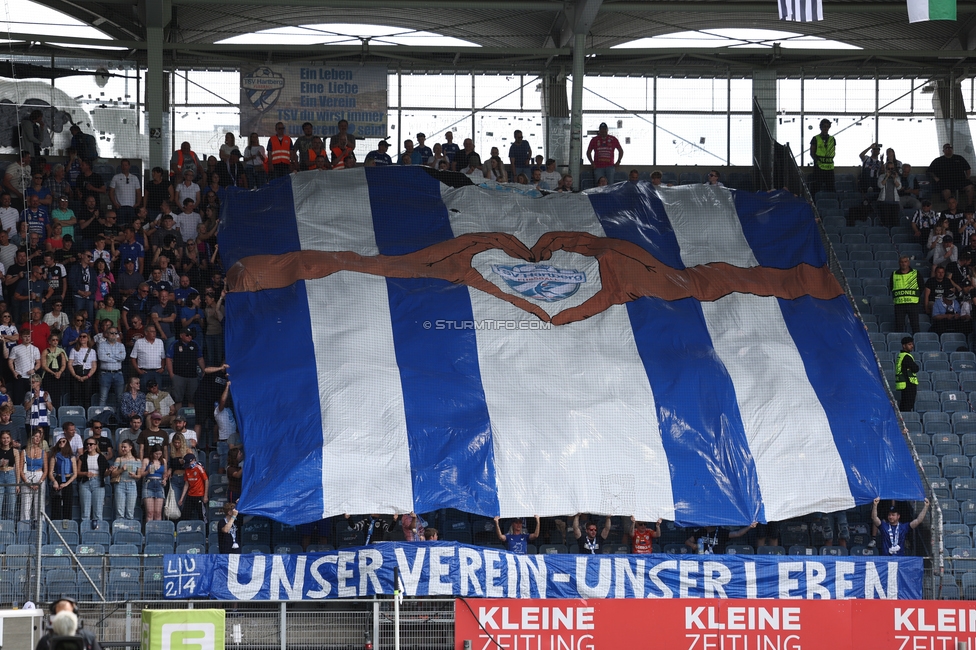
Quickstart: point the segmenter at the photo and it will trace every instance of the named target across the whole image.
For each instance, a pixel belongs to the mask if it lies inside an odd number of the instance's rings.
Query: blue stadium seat
[[[976,501],[976,482],[971,478],[962,477],[951,480],[952,489],[951,492],[953,498],[959,501]]]
[[[107,589],[107,596],[109,600],[122,601],[139,599],[141,596],[141,590],[140,577],[138,568],[113,568],[109,574]]]
[[[139,556],[140,550],[135,544],[123,543],[116,543],[109,546],[109,564],[112,569],[125,568],[133,568],[138,569],[141,564]]]
[[[175,554],[205,554],[205,548],[203,544],[184,544],[176,546]]]
[[[972,476],[972,471],[969,458],[960,454],[950,454],[942,458],[942,462],[943,476],[948,479],[959,478],[968,478]]]

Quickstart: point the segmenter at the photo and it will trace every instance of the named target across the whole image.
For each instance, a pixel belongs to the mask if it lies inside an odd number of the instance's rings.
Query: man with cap
[[[886,521],[882,522],[878,516],[878,505],[881,499],[877,496],[872,503],[872,521],[879,530],[881,542],[880,555],[885,556],[905,556],[905,543],[909,530],[915,529],[924,521],[930,504],[929,499],[925,498],[922,510],[916,518],[907,524],[900,523],[901,514],[893,501],[890,506],[886,517]]]
[[[941,243],[936,244],[933,253],[933,266],[948,266],[949,263],[954,263],[958,262],[959,251],[957,246],[955,246],[955,237],[951,234],[947,234],[942,237]]]
[[[425,144],[425,139],[426,137],[424,133],[417,133],[416,137],[417,139],[417,143],[415,147],[415,152],[421,156],[421,164],[426,164],[433,156],[433,150]]]
[[[971,329],[971,316],[963,314],[954,292],[948,291],[943,293],[942,300],[936,301],[933,307],[930,331],[939,334],[950,332],[969,334]]]
[[[881,144],[877,143],[873,143],[858,154],[862,165],[861,177],[859,183],[859,189],[863,192],[872,191],[877,188],[878,178],[883,167],[882,161],[880,158]]]
[[[154,415],[159,414],[162,421],[161,426],[168,428],[177,410],[173,397],[168,392],[161,390],[158,379],[151,379],[145,382],[146,391],[146,412]]]
[[[901,391],[899,411],[908,412],[913,411],[917,393],[918,381],[917,374],[919,368],[912,355],[914,348],[914,341],[911,336],[902,337],[902,348],[896,360],[896,378],[895,389]]]
[[[204,497],[208,494],[209,480],[207,474],[199,464],[196,456],[188,452],[184,457],[184,486],[179,501],[183,520],[197,520],[206,521],[206,510],[204,506]]]
[[[377,166],[388,166],[393,165],[392,159],[387,152],[389,148],[389,142],[385,139],[378,142],[377,149],[368,153],[366,157],[366,161],[373,160],[376,167]]]
[[[169,348],[166,361],[166,370],[172,381],[175,409],[179,411],[185,398],[190,406],[194,406],[193,397],[199,384],[198,373],[198,368],[202,371],[205,367],[201,346],[192,337],[192,331],[188,328],[182,328],[178,338]]]
[[[594,183],[598,184],[600,177],[606,177],[609,184],[613,184],[615,171],[622,161],[623,150],[618,139],[608,133],[608,126],[605,122],[600,124],[598,134],[591,139],[587,151],[587,158],[593,167]]]
[[[140,458],[147,458],[152,447],[157,446],[162,447],[164,451],[164,458],[168,456],[169,437],[167,432],[162,427],[162,414],[158,411],[153,411],[148,417],[146,426],[139,434],[136,440],[136,445]],[[146,409],[150,409],[150,403],[147,395]],[[151,385],[155,380],[150,380]]]
[[[635,516],[631,515],[628,533],[631,539],[632,553],[637,554],[649,554],[653,552],[653,539],[661,537],[661,526],[663,519],[659,518],[656,522],[656,526],[655,530],[648,529],[646,521],[637,521]]]

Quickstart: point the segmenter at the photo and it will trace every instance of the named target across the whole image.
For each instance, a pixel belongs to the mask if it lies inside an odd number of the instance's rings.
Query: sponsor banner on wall
[[[806,600],[787,603],[764,600],[661,600],[652,604],[628,600],[546,600],[458,599],[455,605],[455,649],[462,650],[468,640],[472,650],[612,650],[647,647],[695,650],[929,650],[950,650],[965,641],[971,649],[976,641],[976,602],[846,600],[842,601]]]
[[[307,121],[313,124],[314,134],[326,137],[336,133],[338,121],[345,119],[349,122],[348,132],[358,137],[381,138],[387,135],[387,101],[388,79],[386,66],[373,64],[363,65],[295,63],[264,65],[241,69],[241,132],[246,135],[254,131],[264,138],[274,133],[274,125],[280,121],[286,125],[286,133],[293,138],[302,135],[301,125]]]
[[[331,552],[296,555],[165,555],[164,593],[167,598],[213,598],[223,600],[312,600],[392,594],[396,569],[406,596],[448,596],[533,599],[560,598],[625,599],[713,598],[824,599],[919,599],[922,594],[922,558],[701,555],[518,555],[495,549],[445,542],[420,543],[392,542]]]

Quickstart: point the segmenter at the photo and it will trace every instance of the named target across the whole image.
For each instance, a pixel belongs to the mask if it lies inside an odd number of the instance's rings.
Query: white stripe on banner
[[[397,367],[385,278],[352,272],[342,272],[320,279],[306,282],[322,409],[323,459],[322,483],[325,514],[386,511],[408,512],[412,510],[412,484],[400,373]],[[363,168],[325,174],[300,174],[291,176],[301,247],[305,250],[347,250],[370,256],[378,254],[373,228],[367,183]],[[357,197],[354,201],[334,200],[337,196]]]
[[[482,379],[492,424],[500,513],[502,517],[525,515],[528,510],[543,517],[578,512],[605,513],[634,513],[640,520],[673,519],[674,511],[669,465],[661,441],[654,398],[645,369],[641,363],[626,307],[616,306],[592,318],[546,331],[481,329],[477,333]],[[454,235],[496,231],[513,233],[529,248],[545,233],[555,231],[580,231],[606,236],[586,196],[561,194],[541,198],[516,197],[513,203],[498,201],[498,193],[477,187],[452,189],[442,185],[442,196],[448,208]],[[538,321],[535,317],[481,291],[470,289],[474,321]]]
[[[800,512],[824,511],[830,512],[855,506],[847,477],[824,410],[805,373],[802,358],[786,326],[777,298],[732,293],[714,303],[702,302],[703,313],[715,349],[732,378],[745,431],[755,462],[767,520],[776,521]],[[693,187],[672,189],[660,192],[680,247],[683,264],[689,267],[719,261],[742,267],[758,266],[743,233],[729,190]],[[828,501],[826,495],[839,495]]]

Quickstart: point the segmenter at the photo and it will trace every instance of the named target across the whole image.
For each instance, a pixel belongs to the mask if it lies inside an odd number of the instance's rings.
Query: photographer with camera
[[[93,633],[83,628],[75,601],[68,597],[62,597],[51,604],[50,611],[51,615],[49,631],[39,640],[35,650],[101,650],[101,646]]]
[[[859,154],[862,166],[861,177],[859,183],[859,188],[862,193],[868,193],[873,188],[877,187],[877,183],[884,165],[880,159],[881,143],[873,143]],[[870,150],[870,156],[867,154]]]
[[[890,228],[898,225],[898,220],[900,208],[900,198],[898,193],[901,188],[901,180],[899,172],[894,162],[887,162],[881,175],[880,173],[877,183],[879,189],[878,202],[878,212],[883,226]]]

